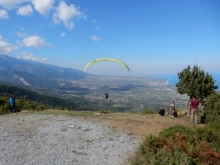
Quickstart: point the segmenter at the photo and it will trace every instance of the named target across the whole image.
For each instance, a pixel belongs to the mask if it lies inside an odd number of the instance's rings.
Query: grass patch
[[[187,109],[177,109],[176,112],[177,110],[178,117],[185,117],[185,113],[187,112]]]
[[[142,114],[156,114],[155,110],[154,112],[153,109],[149,108],[145,110]]]
[[[99,113],[104,114],[108,114],[112,112],[110,111],[100,110]]]

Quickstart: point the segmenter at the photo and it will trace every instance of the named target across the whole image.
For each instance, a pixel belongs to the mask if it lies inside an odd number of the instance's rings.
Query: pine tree
[[[219,88],[218,87],[218,86],[213,84],[215,84],[215,81],[209,73],[205,73],[204,70],[201,69],[197,66],[195,64],[191,71],[191,67],[189,66],[182,71],[178,73],[179,82],[176,83],[177,91],[179,94],[186,94],[191,97],[194,96],[195,96],[203,103],[205,98],[209,96],[211,94],[215,93],[215,89]]]

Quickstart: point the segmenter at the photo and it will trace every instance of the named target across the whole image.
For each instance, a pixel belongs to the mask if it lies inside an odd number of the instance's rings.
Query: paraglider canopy
[[[129,67],[123,62],[119,60],[112,58],[98,58],[100,59],[96,59],[90,62],[85,66],[84,71],[84,73],[87,69],[88,68],[92,65],[99,62],[107,61],[114,62],[118,63],[122,65],[129,71]]]

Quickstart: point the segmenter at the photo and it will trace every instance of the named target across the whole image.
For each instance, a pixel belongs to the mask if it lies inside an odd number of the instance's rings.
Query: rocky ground
[[[48,114],[21,113],[17,114],[0,115],[0,165],[114,165],[127,164],[128,159],[138,147],[140,141],[128,132],[123,131],[112,125],[108,125],[93,119],[89,120],[71,116]]]
[[[129,164],[129,159],[134,153],[137,150],[140,143],[146,136],[152,134],[156,135],[164,129],[175,125],[192,126],[189,121],[189,118],[181,117],[175,118],[171,118],[168,116],[160,116],[157,114],[150,114],[146,115],[127,113],[108,113],[106,114],[94,112],[89,112],[89,115],[84,114],[80,117],[76,115],[71,115],[67,112],[60,111],[55,113],[52,111],[44,112],[38,113],[22,113],[2,115],[0,117],[0,165],[120,165]],[[198,124],[196,127],[204,125]]]

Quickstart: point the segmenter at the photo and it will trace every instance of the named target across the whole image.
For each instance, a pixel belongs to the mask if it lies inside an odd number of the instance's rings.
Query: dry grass
[[[185,117],[185,113],[187,112],[187,109],[177,109],[178,116],[181,117]]]

